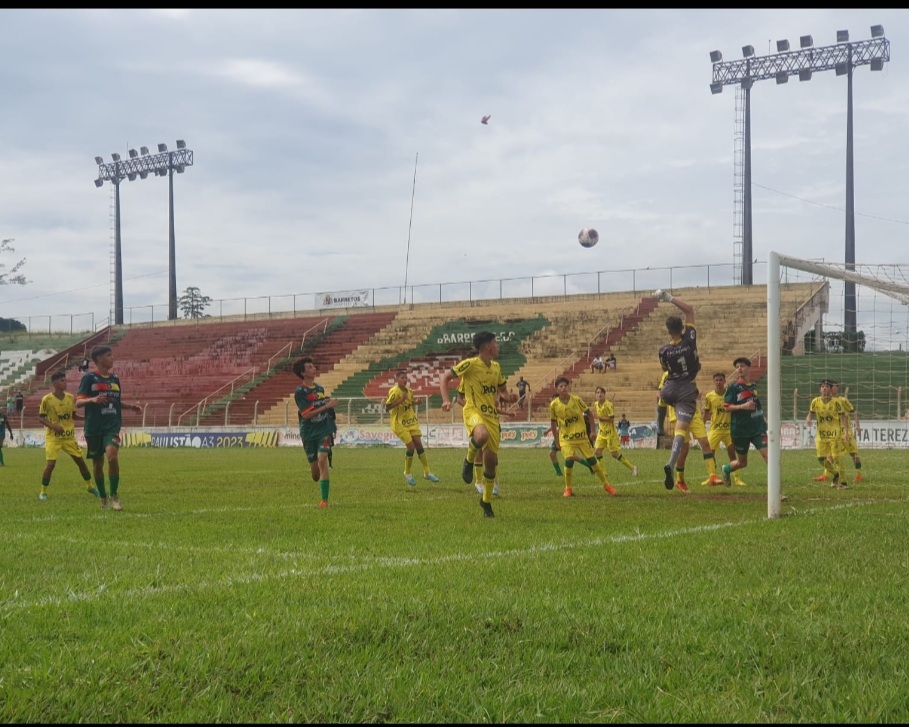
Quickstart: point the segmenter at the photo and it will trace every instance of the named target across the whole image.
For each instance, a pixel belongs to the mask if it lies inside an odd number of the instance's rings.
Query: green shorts
[[[119,431],[101,435],[85,437],[86,445],[86,458],[92,460],[98,459],[104,456],[107,448],[111,446],[118,448],[121,446],[120,434]]]

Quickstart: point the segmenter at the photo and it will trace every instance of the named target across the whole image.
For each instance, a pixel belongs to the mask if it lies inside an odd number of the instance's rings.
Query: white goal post
[[[817,389],[807,389],[809,380],[814,386],[822,378],[850,378],[857,392],[869,390],[861,407],[881,410],[880,415],[867,410],[866,415],[891,421],[905,419],[909,414],[903,414],[903,396],[909,389],[909,265],[838,264],[806,260],[771,252],[768,257],[767,286],[767,386],[766,410],[768,427],[768,517],[777,518],[781,515],[782,485],[781,461],[784,393],[793,397],[791,421],[805,418],[805,400],[817,394]],[[800,280],[818,282],[818,300],[804,320],[787,320],[783,331],[781,297],[786,285]],[[789,361],[809,361],[802,369],[808,373],[801,378],[804,391],[783,389],[783,354],[806,357]],[[839,325],[834,315],[825,323],[828,303],[843,314],[843,323]],[[847,331],[845,325],[847,306],[851,312],[854,330]],[[832,352],[843,355],[825,357],[811,354]],[[875,363],[875,356],[888,357],[879,364]],[[795,378],[796,365],[786,369]],[[823,362],[812,365],[813,358]],[[797,411],[801,399],[803,410]]]

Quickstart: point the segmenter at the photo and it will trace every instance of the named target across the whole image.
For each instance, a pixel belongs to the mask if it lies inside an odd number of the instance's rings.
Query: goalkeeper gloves
[[[667,291],[661,289],[657,289],[653,295],[661,301],[666,302],[673,302],[673,296]]]

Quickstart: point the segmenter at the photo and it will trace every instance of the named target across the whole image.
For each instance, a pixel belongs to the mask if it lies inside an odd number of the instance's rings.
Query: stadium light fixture
[[[715,50],[710,52],[710,59],[712,63],[717,63],[722,61],[722,54],[719,50]]]
[[[786,52],[790,50],[789,41],[786,39],[782,40],[778,40],[776,43],[777,48],[777,52]]]
[[[712,67],[711,92],[716,95],[719,86],[740,84],[745,93],[742,113],[744,117],[744,192],[742,222],[741,284],[751,284],[752,248],[750,91],[754,81],[774,79],[777,84],[785,83],[789,76],[798,75],[800,81],[811,80],[813,72],[834,71],[837,76],[847,75],[846,204],[845,260],[847,268],[854,270],[855,262],[854,178],[853,161],[853,108],[852,89],[853,69],[868,64],[872,71],[880,71],[890,59],[890,43],[884,35],[882,25],[873,25],[870,40],[850,41],[848,30],[838,30],[836,36],[837,44],[814,48],[812,35],[800,36],[800,50],[788,51],[788,41],[777,41],[778,54],[754,57],[753,46],[742,46],[744,60],[713,63]],[[855,284],[847,281],[844,296],[844,337],[853,343],[857,334],[856,319]]]
[[[178,140],[176,151],[167,151],[167,144],[158,143],[159,154],[150,155],[148,147],[142,146],[138,154],[135,149],[128,149],[128,160],[122,161],[118,153],[111,154],[114,163],[104,164],[102,157],[94,157],[98,167],[98,178],[94,181],[96,188],[101,187],[106,180],[114,184],[116,190],[115,209],[115,240],[114,245],[115,269],[113,322],[118,325],[123,323],[120,204],[119,187],[121,180],[146,179],[150,173],[157,177],[169,177],[169,320],[177,319],[177,299],[176,290],[173,173],[183,174],[186,168],[193,165],[193,151],[186,148],[185,140]]]
[[[722,92],[723,88],[723,83],[710,83],[710,90],[712,94],[717,94]]]

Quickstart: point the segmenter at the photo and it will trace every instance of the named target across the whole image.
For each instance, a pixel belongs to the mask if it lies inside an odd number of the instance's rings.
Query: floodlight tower
[[[122,168],[120,155],[116,153],[111,153],[112,164],[105,164],[101,156],[96,156],[95,160],[99,168],[99,176],[94,182],[96,188],[100,188],[105,180],[111,182],[115,189],[115,248],[114,252],[115,262],[114,307],[114,324],[121,325],[123,321],[122,257],[120,211],[120,182],[127,177],[126,171]]]
[[[115,324],[123,324],[123,314],[119,183],[125,178],[133,182],[137,177],[145,180],[150,172],[155,176],[167,176],[169,180],[169,307],[168,320],[177,319],[177,305],[175,259],[175,241],[173,187],[173,176],[175,172],[182,174],[187,166],[193,166],[193,151],[186,148],[186,143],[182,139],[176,141],[177,150],[168,152],[166,143],[158,143],[158,154],[151,155],[147,146],[141,146],[138,152],[134,147],[128,151],[129,159],[121,161],[120,154],[112,154],[113,164],[104,164],[102,157],[94,157],[98,167],[98,177],[94,182],[96,187],[101,187],[104,181],[110,181],[116,187],[115,211]]]
[[[754,81],[774,78],[777,84],[787,83],[790,76],[798,75],[800,81],[809,81],[815,71],[835,70],[837,76],[847,75],[846,208],[845,247],[845,264],[848,269],[854,270],[855,259],[854,182],[853,155],[853,68],[863,65],[870,65],[872,71],[880,71],[890,59],[890,43],[884,36],[883,26],[875,25],[871,27],[871,40],[850,42],[848,30],[837,31],[837,44],[814,48],[812,35],[800,36],[800,50],[790,51],[789,40],[777,40],[777,54],[760,57],[754,56],[754,46],[747,45],[742,48],[744,60],[723,62],[721,51],[712,51],[709,56],[713,66],[713,79],[709,87],[713,94],[721,93],[725,85],[740,84],[745,92],[744,113],[745,117],[744,200],[743,260],[742,285],[752,284],[751,166],[750,89]],[[856,315],[855,284],[846,281],[844,307],[844,340],[850,351],[854,350],[856,339]]]

